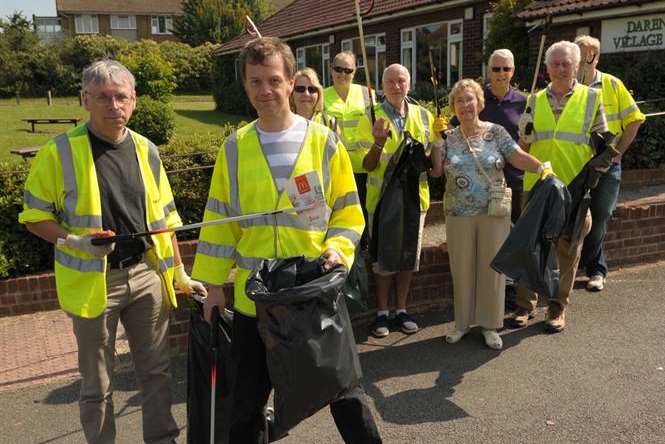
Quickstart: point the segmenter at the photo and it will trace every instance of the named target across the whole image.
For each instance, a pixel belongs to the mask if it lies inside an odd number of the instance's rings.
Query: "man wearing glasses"
[[[89,121],[55,137],[39,150],[25,185],[23,210],[18,217],[29,231],[55,245],[56,290],[61,308],[71,317],[78,348],[78,362],[82,380],[79,403],[82,428],[88,443],[115,443],[115,429],[111,382],[113,375],[116,333],[119,319],[127,332],[142,401],[143,438],[146,443],[174,443],[180,431],[171,413],[171,399],[168,339],[169,307],[177,306],[173,280],[185,291],[206,294],[206,288],[186,275],[182,264],[175,235],[168,233],[102,246],[91,245],[91,238],[112,234],[127,234],[181,225],[169,183],[156,146],[146,138],[130,130],[126,126],[136,106],[135,78],[124,66],[111,59],[94,63],[83,71],[82,103],[90,115]]]
[[[363,167],[363,159],[368,152],[373,141],[363,138],[358,130],[358,124],[363,115],[369,115],[371,105],[370,94],[367,87],[352,83],[356,70],[356,58],[352,52],[344,51],[337,54],[333,61],[332,74],[333,86],[324,89],[324,110],[326,114],[335,117],[339,126],[341,139],[348,152],[351,162],[361,204],[366,221],[367,213],[365,207],[367,172]],[[366,230],[361,241],[361,246],[366,246]]]

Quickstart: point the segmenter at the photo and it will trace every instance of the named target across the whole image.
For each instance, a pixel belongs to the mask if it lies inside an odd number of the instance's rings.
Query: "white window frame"
[[[151,31],[153,35],[172,35],[173,25],[173,16],[169,15],[152,15],[151,18]],[[162,32],[159,31],[159,20],[162,16],[164,18],[164,22],[165,30]]]
[[[97,15],[75,15],[75,30],[77,34],[99,34],[99,21]]]
[[[111,30],[136,30],[136,15],[110,15],[110,20]]]
[[[450,80],[451,63],[450,54],[450,49],[451,43],[463,43],[463,36],[464,32],[463,25],[463,19],[454,19],[452,20],[428,23],[408,28],[402,28],[400,31],[400,40],[401,44],[400,51],[400,59],[402,59],[402,49],[408,48],[412,48],[411,61],[412,71],[411,76],[411,88],[415,88],[417,76],[417,67],[416,63],[417,51],[417,29],[430,26],[447,24],[447,45],[446,49],[447,53],[446,62],[446,77],[447,87],[452,86]],[[462,67],[463,63],[462,45],[460,45],[460,59],[462,63],[460,63],[460,79],[463,79]],[[460,32],[457,34],[451,34],[451,27],[456,24],[460,24]],[[407,33],[411,33],[411,41],[405,42],[403,37]]]
[[[447,85],[448,87],[452,86],[450,78],[451,70],[451,60],[450,53],[451,45],[455,43],[461,43],[459,46],[459,79],[463,79],[463,32],[464,34],[463,25],[463,19],[447,21],[448,27],[447,50],[448,51],[447,64]],[[454,24],[460,24],[460,32],[457,34],[451,34],[451,29]]]
[[[381,52],[386,53],[386,33],[377,33],[375,34],[369,34],[364,36],[366,46],[375,46],[375,65],[378,69],[378,54]],[[341,42],[341,50],[346,51],[353,52],[353,41],[360,38],[358,37],[352,37],[354,38],[343,39]],[[381,78],[383,73],[379,73],[377,68],[375,75],[375,79],[372,79],[372,84],[375,90],[379,93],[381,93]],[[364,65],[357,65],[357,70],[364,69]],[[368,41],[368,40],[374,39],[373,45],[369,45]],[[383,44],[379,45],[379,40],[382,36],[383,40]],[[364,59],[362,63],[365,63]]]
[[[323,87],[329,86],[330,70],[330,43],[317,43],[319,44],[308,45],[296,48],[296,55],[297,69],[301,70],[307,67],[306,62],[306,48],[321,47],[322,59],[321,61],[322,65],[322,78],[320,81]]]
[[[489,22],[493,16],[493,14],[488,12],[483,14],[483,19],[482,26],[483,24],[482,35],[482,51],[484,55],[486,45],[486,41],[489,31]],[[484,80],[486,79],[487,73],[487,63],[483,62],[481,56],[481,74]]]

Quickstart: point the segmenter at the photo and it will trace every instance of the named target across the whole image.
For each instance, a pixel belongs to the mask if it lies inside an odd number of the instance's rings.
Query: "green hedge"
[[[228,113],[255,117],[256,113],[254,109],[247,98],[241,81],[235,79],[235,55],[228,55],[226,56],[217,57],[213,70],[213,96],[216,103],[217,110]]]
[[[160,148],[161,157],[174,193],[175,202],[183,223],[201,222],[206,202],[216,154],[224,139],[235,127],[227,124],[219,132],[183,137],[176,136],[169,144]],[[15,276],[53,270],[53,249],[51,245],[28,232],[25,227],[17,222],[18,214],[22,211],[23,187],[28,171],[17,171],[17,163],[0,162],[0,235],[0,279]],[[193,239],[198,237],[198,231],[180,233],[179,239]]]

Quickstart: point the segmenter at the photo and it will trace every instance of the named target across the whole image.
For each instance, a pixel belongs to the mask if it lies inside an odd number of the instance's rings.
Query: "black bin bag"
[[[190,315],[187,364],[187,443],[192,444],[206,444],[210,442],[210,431],[211,369],[212,357],[210,339],[210,325],[203,317],[203,305],[190,299]],[[215,404],[215,443],[224,444],[229,442],[228,436],[230,424],[230,389],[232,385],[233,373],[230,363],[231,351],[231,326],[225,316],[221,316],[216,330],[218,337],[216,397]]]
[[[424,146],[411,136],[409,132],[404,132],[402,142],[391,158],[386,168],[379,200],[373,216],[369,249],[371,257],[379,263],[380,268],[385,271],[397,271],[413,269],[418,259],[418,239],[420,228],[420,218],[421,214],[419,188],[421,175],[431,167],[431,160],[426,156]]]
[[[513,279],[516,285],[527,288],[551,299],[556,298],[559,287],[559,267],[556,243],[566,228],[571,209],[571,198],[566,186],[556,176],[549,176],[544,180],[538,181],[529,193],[527,205],[505,241],[492,261],[491,266],[494,270]]]
[[[323,271],[322,260],[310,261],[302,257],[284,259],[265,260],[257,272],[251,275],[246,284],[246,294],[256,303],[258,330],[265,345],[268,370],[275,391],[274,395],[275,415],[274,430],[278,437],[336,399],[344,392],[358,385],[362,373],[343,291],[347,273],[343,267],[337,267],[328,272]]]

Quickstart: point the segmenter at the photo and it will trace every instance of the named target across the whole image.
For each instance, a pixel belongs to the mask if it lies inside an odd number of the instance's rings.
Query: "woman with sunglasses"
[[[319,81],[317,73],[312,69],[307,67],[296,72],[294,76],[294,88],[290,100],[292,111],[306,119],[325,125],[334,131],[337,131],[336,119],[326,115],[323,109],[323,89]]]
[[[352,83],[356,70],[356,59],[354,54],[348,51],[344,51],[337,54],[334,58],[332,68],[332,74],[333,86],[324,89],[324,109],[328,115],[335,117],[339,126],[339,131],[342,141],[348,152],[351,162],[363,212],[367,222],[367,213],[365,207],[367,172],[363,167],[363,160],[369,151],[373,140],[364,136],[362,132],[358,131],[358,124],[362,117],[370,115],[371,101],[367,87]],[[365,248],[367,242],[366,229],[360,241],[361,248]]]

